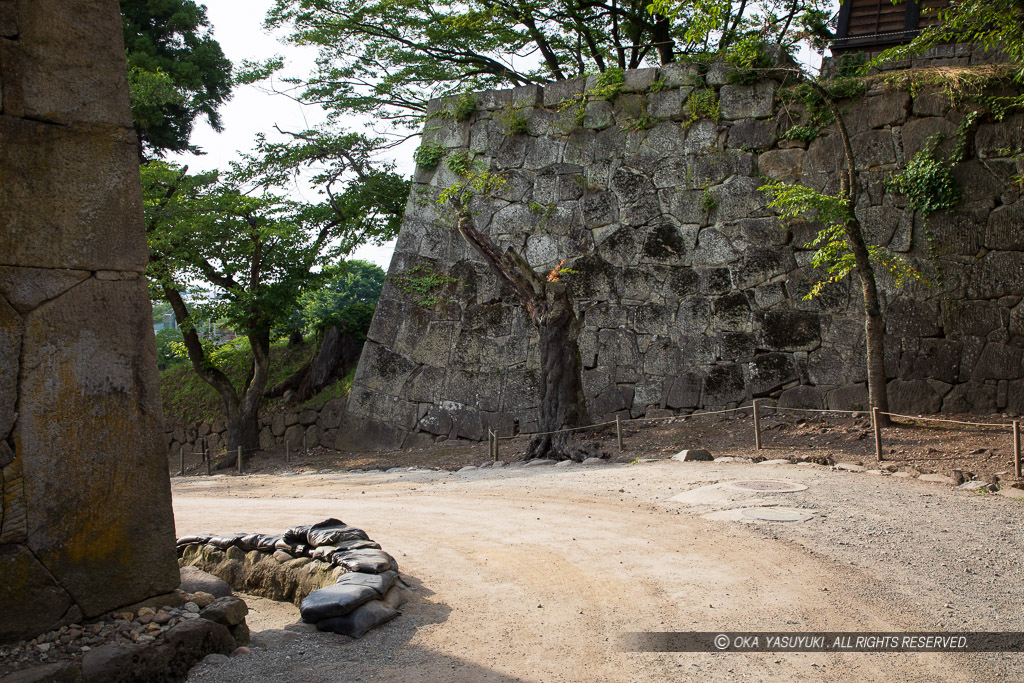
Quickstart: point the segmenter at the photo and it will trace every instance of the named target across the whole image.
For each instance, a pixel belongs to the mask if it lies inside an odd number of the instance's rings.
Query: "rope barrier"
[[[828,409],[820,409],[798,408],[784,407],[765,405],[761,408],[776,410],[776,411],[797,412],[837,413],[850,414],[856,415],[861,414],[869,414],[869,411],[863,410],[850,410]]]
[[[712,411],[695,412],[689,414],[658,417],[641,417],[628,419],[622,422],[654,422],[684,418],[707,416],[753,410],[753,405]],[[890,413],[880,411],[879,415],[886,415],[891,417],[984,427],[991,427],[1012,428],[1012,423],[990,423],[965,421]],[[774,405],[760,405],[760,409],[769,409],[781,412],[793,412],[828,413],[870,416],[869,410],[819,409],[784,407]],[[614,425],[615,421],[606,422],[545,432],[531,433],[522,433],[510,436],[495,436],[498,440],[509,441],[523,436],[534,437],[586,430]]]
[[[880,415],[886,415],[892,417],[898,417],[908,419],[947,423],[975,426],[997,427],[1012,428],[1012,423],[987,423],[963,421],[947,419],[907,415],[878,411]]]

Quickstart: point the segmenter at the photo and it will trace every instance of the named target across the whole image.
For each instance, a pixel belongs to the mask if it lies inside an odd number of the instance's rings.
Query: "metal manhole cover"
[[[796,492],[806,490],[807,486],[790,482],[771,480],[743,480],[725,483],[726,486],[737,490],[764,493],[773,493]]]
[[[746,517],[758,520],[778,522],[797,522],[806,521],[812,518],[811,514],[797,510],[784,509],[778,508],[751,508],[742,510],[741,514]]]

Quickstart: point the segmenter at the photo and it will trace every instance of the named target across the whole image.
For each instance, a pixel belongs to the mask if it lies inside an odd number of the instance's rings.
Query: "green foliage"
[[[684,109],[686,117],[682,123],[682,128],[687,128],[701,118],[706,118],[718,123],[721,117],[720,110],[720,104],[718,96],[714,89],[705,88],[692,91],[685,102]]]
[[[231,97],[232,67],[217,41],[213,39],[205,8],[192,0],[120,0],[124,39],[127,55],[133,121],[144,150],[150,156],[162,156],[169,152],[195,151],[190,141],[195,120],[203,116],[216,131],[222,129],[218,108]]]
[[[717,208],[718,204],[717,198],[709,186],[703,190],[701,197],[700,206],[703,212],[707,215],[711,213]]]
[[[366,332],[360,324],[353,327],[354,316],[364,315],[368,310],[371,317],[385,280],[385,272],[374,264],[364,261],[352,260],[333,270],[321,287],[307,290],[299,298],[300,317],[301,325],[305,330],[318,332],[337,325],[341,331],[349,331],[358,337]],[[365,321],[368,330],[369,319]]]
[[[847,224],[853,220],[851,208],[847,200],[841,196],[826,194],[802,185],[781,183],[764,184],[759,190],[769,195],[768,206],[777,209],[780,217],[785,220],[813,220],[823,225],[813,240],[805,246],[816,250],[812,258],[812,266],[825,269],[827,277],[814,284],[804,299],[809,300],[822,293],[828,285],[841,281],[856,268],[855,258],[847,238]],[[886,270],[894,277],[896,286],[901,287],[913,280],[925,283],[924,277],[901,257],[875,245],[866,245],[872,262]]]
[[[464,92],[548,82],[593,73],[655,64],[659,53],[650,45],[668,40],[670,49],[683,37],[685,27],[650,17],[644,2],[593,4],[564,0],[541,3],[519,1],[499,3],[482,0],[275,0],[267,19],[266,26],[293,44],[314,47],[318,52],[316,71],[309,78],[290,83],[304,102],[323,104],[334,118],[349,113],[372,113],[376,119],[418,128],[429,98]],[[264,64],[245,64],[244,73],[247,82],[266,77],[272,70]]]
[[[417,164],[425,170],[435,170],[446,153],[446,148],[439,144],[425,142],[418,147],[414,153],[414,159]]]
[[[662,77],[663,78],[659,78],[652,83],[648,90],[648,94],[656,94],[660,92],[667,87],[667,83],[666,79]]]
[[[448,284],[458,282],[456,279],[438,272],[430,264],[420,264],[402,273],[389,277],[390,281],[403,292],[408,295],[414,304],[430,309],[442,300],[436,291]]]
[[[460,94],[456,97],[455,101],[445,108],[438,112],[437,116],[458,121],[467,121],[477,109],[477,103],[476,96],[471,92],[466,91]]]
[[[520,103],[508,106],[500,113],[495,117],[499,123],[505,130],[505,135],[527,135],[530,133],[529,126],[529,118],[523,112],[523,105]]]
[[[469,200],[472,196],[489,194],[505,187],[507,181],[502,177],[486,171],[472,172],[465,176],[465,179],[445,188],[440,194],[436,201],[438,205],[443,206],[453,199],[463,203]]]
[[[624,84],[625,79],[623,69],[616,67],[610,67],[605,71],[597,75],[595,87],[588,91],[588,96],[592,99],[608,101],[614,100],[620,91]]]
[[[789,120],[800,121],[783,135],[783,139],[797,139],[807,141],[813,140],[822,130],[835,122],[835,118],[821,93],[809,83],[805,81],[779,89],[779,96],[783,106],[798,104],[804,105],[804,112],[802,116],[791,116]],[[867,92],[867,83],[865,79],[854,77],[844,77],[825,81],[820,83],[830,99],[834,101],[861,98]],[[786,137],[787,133],[794,137]]]
[[[187,422],[224,420],[222,399],[212,387],[201,380],[186,363],[175,363],[160,372],[160,389],[164,413],[169,418]],[[301,369],[315,350],[313,344],[305,344],[289,347],[283,342],[273,344],[270,348],[271,357],[269,386],[273,386]],[[253,358],[249,345],[243,340],[224,345],[217,357],[218,367],[223,370],[236,386],[243,384],[251,370]],[[334,389],[336,385],[330,385],[324,393]]]
[[[177,329],[161,329],[155,334],[158,357],[158,367],[161,369],[187,364],[188,362],[187,356],[184,352],[181,332]]]
[[[779,136],[781,139],[802,141],[808,143],[815,139],[819,133],[818,128],[808,125],[803,126],[792,126]]]
[[[445,159],[445,163],[448,169],[459,176],[466,177],[472,172],[474,165],[474,156],[473,152],[462,151],[452,153]]]
[[[631,118],[624,120],[620,127],[624,130],[636,132],[642,130],[647,129],[653,126],[657,123],[658,120],[646,114],[638,118]]]
[[[922,212],[923,217],[935,211],[952,209],[960,201],[961,195],[959,187],[952,173],[953,162],[937,160],[936,155],[936,147],[940,138],[934,135],[923,150],[919,152],[907,163],[906,168],[891,179],[889,186],[891,190],[909,198],[909,208]]]

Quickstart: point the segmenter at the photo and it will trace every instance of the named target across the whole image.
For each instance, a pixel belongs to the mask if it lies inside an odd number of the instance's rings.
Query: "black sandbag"
[[[357,539],[340,542],[335,546],[336,551],[344,552],[345,551],[361,549],[379,549],[382,547],[377,543],[370,540],[364,540]]]
[[[399,615],[400,611],[386,606],[379,600],[374,600],[363,605],[346,615],[322,620],[316,623],[317,629],[321,631],[329,631],[358,639],[368,631],[387,622]]]
[[[378,574],[360,572],[348,572],[340,576],[336,582],[336,585],[356,585],[367,586],[374,589],[381,598],[396,584],[398,577],[398,572],[391,570]]]
[[[274,549],[283,550],[291,554],[296,557],[304,556],[308,556],[310,551],[308,546],[303,544],[293,544],[286,541],[283,536],[274,543]]]
[[[246,534],[237,541],[235,545],[246,552],[256,550],[260,539],[260,534]]]
[[[308,540],[307,535],[312,525],[301,525],[287,529],[283,535],[283,541],[289,545],[295,546],[293,545],[307,544]]]
[[[368,537],[364,531],[355,527],[351,527],[336,519],[330,519],[312,526],[307,533],[307,543],[315,547],[331,545],[336,545],[341,542],[355,540],[368,540]]]
[[[225,550],[230,547],[237,544],[246,534],[240,533],[230,534],[212,537],[206,542],[222,550]]]
[[[333,553],[337,552],[337,548],[334,546],[320,546],[312,549],[310,553],[310,557],[315,560],[319,560],[330,563],[332,562],[331,557]]]
[[[272,553],[276,548],[276,542],[282,538],[282,535],[273,535],[259,534],[259,540],[255,549],[263,552]]]
[[[334,564],[341,566],[352,572],[374,573],[378,574],[390,570],[398,570],[397,563],[392,556],[382,550],[366,549],[361,549],[334,553],[331,557]]]
[[[196,544],[207,544],[212,536],[208,534],[197,534],[195,535],[189,535],[181,537],[176,540],[176,546],[179,547]]]
[[[379,599],[377,592],[368,586],[350,585],[333,585],[312,592],[301,602],[300,613],[303,620],[308,623],[317,623],[325,619],[343,616],[369,601]]]

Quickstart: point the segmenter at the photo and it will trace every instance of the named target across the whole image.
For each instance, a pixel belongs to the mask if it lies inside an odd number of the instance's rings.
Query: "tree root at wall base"
[[[575,438],[569,433],[537,436],[531,442],[526,451],[526,459],[571,460],[579,463],[591,457],[608,458],[608,453],[603,450],[599,443]]]

